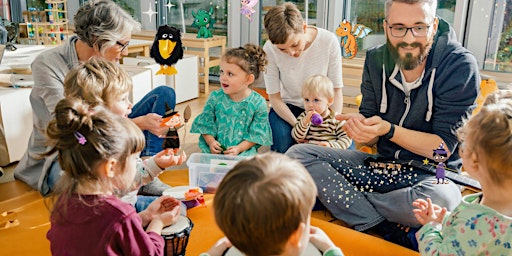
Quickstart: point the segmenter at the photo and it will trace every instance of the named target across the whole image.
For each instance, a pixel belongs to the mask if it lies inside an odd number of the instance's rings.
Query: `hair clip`
[[[74,133],[75,138],[77,139],[79,144],[84,145],[87,141],[87,140],[80,132],[76,131]]]

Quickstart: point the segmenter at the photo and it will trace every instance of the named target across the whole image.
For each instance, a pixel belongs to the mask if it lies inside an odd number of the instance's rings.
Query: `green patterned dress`
[[[257,149],[261,146],[270,146],[272,143],[272,136],[268,118],[268,113],[265,99],[260,95],[254,91],[246,98],[239,102],[233,101],[220,89],[210,93],[209,97],[201,114],[197,116],[192,125],[190,132],[193,133],[208,134],[213,136],[220,144],[226,148],[237,145],[246,140],[257,144],[249,149],[238,154],[242,156],[251,156],[257,154]],[[203,153],[210,153],[210,148],[201,135],[199,141],[199,146]]]

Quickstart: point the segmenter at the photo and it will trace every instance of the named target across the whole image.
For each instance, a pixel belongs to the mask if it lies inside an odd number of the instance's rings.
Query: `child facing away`
[[[317,192],[316,186],[311,176],[299,162],[279,153],[265,153],[240,162],[224,177],[219,186],[214,199],[213,205],[216,222],[227,237],[221,239],[206,253],[200,255],[205,256],[220,256],[232,245],[246,255],[300,255],[310,242],[326,256],[340,256],[344,254],[319,227],[310,226],[311,211],[314,204]]]
[[[51,247],[52,255],[163,255],[164,240],[161,234],[163,227],[177,222],[180,211],[179,201],[168,196],[162,196],[154,202],[144,211],[138,214],[132,206],[118,199],[118,195],[131,190],[131,185],[137,171],[136,167],[137,159],[145,144],[145,139],[141,130],[131,121],[100,106],[92,108],[79,99],[65,98],[56,105],[54,119],[48,124],[47,135],[51,148],[49,153],[58,152],[60,165],[65,172],[54,191],[50,218],[51,226],[47,234]]]
[[[265,99],[249,87],[259,77],[260,72],[264,71],[266,63],[266,55],[261,47],[251,44],[247,44],[242,47],[229,49],[222,55],[220,65],[220,80],[222,89],[211,92],[202,113],[196,117],[191,128],[191,133],[200,133],[199,146],[203,153],[250,156],[257,154],[257,149],[261,146],[270,146],[272,142],[272,136],[268,119],[267,105]]]
[[[127,73],[117,65],[102,58],[94,57],[81,64],[70,71],[66,77],[64,83],[64,93],[66,97],[81,99],[91,106],[103,105],[115,114],[126,117],[130,114],[133,106],[129,99],[129,94],[133,85],[131,79]],[[152,157],[148,157],[144,160],[140,159],[137,162],[137,173],[132,185],[132,191],[124,196],[122,200],[130,203],[135,206],[136,210],[140,211],[146,208],[157,196],[149,196],[137,195],[138,189],[153,180],[168,167],[182,164],[186,159],[186,155],[184,152],[177,157],[172,149],[165,149]],[[185,207],[181,210],[185,211]]]
[[[321,75],[313,75],[306,80],[302,89],[302,95],[304,102],[305,111],[298,117],[292,132],[292,137],[299,143],[308,143],[335,148],[346,149],[351,145],[352,141],[342,129],[344,122],[335,119],[335,112],[330,107],[334,101],[334,91],[332,82],[327,76]],[[317,113],[321,118],[314,119]]]
[[[433,203],[430,199],[424,200],[418,199],[413,204],[416,208],[414,212],[418,220],[423,226],[416,234],[421,255],[512,255],[512,201],[512,160],[509,154],[512,150],[512,91],[502,90],[489,95],[480,111],[468,120],[457,132],[462,145],[460,149],[464,168],[469,174],[480,182],[482,190],[480,193],[471,194],[463,197],[461,204],[452,212],[447,214],[447,210]]]

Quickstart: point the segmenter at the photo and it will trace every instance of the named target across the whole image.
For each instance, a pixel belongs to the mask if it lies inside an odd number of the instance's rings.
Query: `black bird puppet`
[[[151,48],[150,55],[157,63],[161,65],[160,70],[156,74],[172,75],[177,74],[177,70],[172,65],[178,62],[178,60],[183,58],[183,51],[181,39],[181,33],[179,29],[171,26],[163,25],[158,28],[155,38],[154,42]]]

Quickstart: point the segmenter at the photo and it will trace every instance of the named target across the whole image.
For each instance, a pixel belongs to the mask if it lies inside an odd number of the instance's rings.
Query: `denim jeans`
[[[171,88],[167,86],[158,86],[151,91],[147,94],[138,102],[133,106],[132,112],[129,116],[129,118],[133,118],[145,115],[149,113],[155,113],[163,116],[166,110],[165,103],[167,103],[170,108],[174,109],[176,104],[176,96],[175,91]],[[153,134],[147,130],[143,131],[146,141],[145,147],[141,153],[141,157],[144,156],[152,156],[163,150],[163,143],[164,139],[157,136]]]
[[[398,171],[379,170],[365,166],[364,160],[374,155],[354,150],[335,149],[308,144],[299,144],[291,147],[285,154],[298,160],[304,165],[315,181],[318,192],[318,198],[334,216],[359,231],[364,231],[386,220],[413,227],[420,227],[419,223],[414,216],[412,202],[419,198],[431,198],[433,202],[451,211],[460,203],[461,199],[460,191],[454,183],[444,184],[433,184],[437,181],[434,175],[418,170],[409,168]]]
[[[54,191],[54,188],[56,184],[60,179],[62,175],[63,172],[58,161],[53,161],[46,175],[47,176],[45,180],[46,184],[42,187],[50,189],[46,191],[41,191],[42,195],[47,195],[49,192]]]
[[[273,140],[273,145],[271,146],[271,150],[281,153],[285,153],[292,145],[296,144],[295,140],[291,137],[291,132],[293,128],[289,123],[284,120],[271,108],[269,112],[269,122],[271,127]],[[296,118],[304,111],[304,109],[290,104],[287,105]]]

